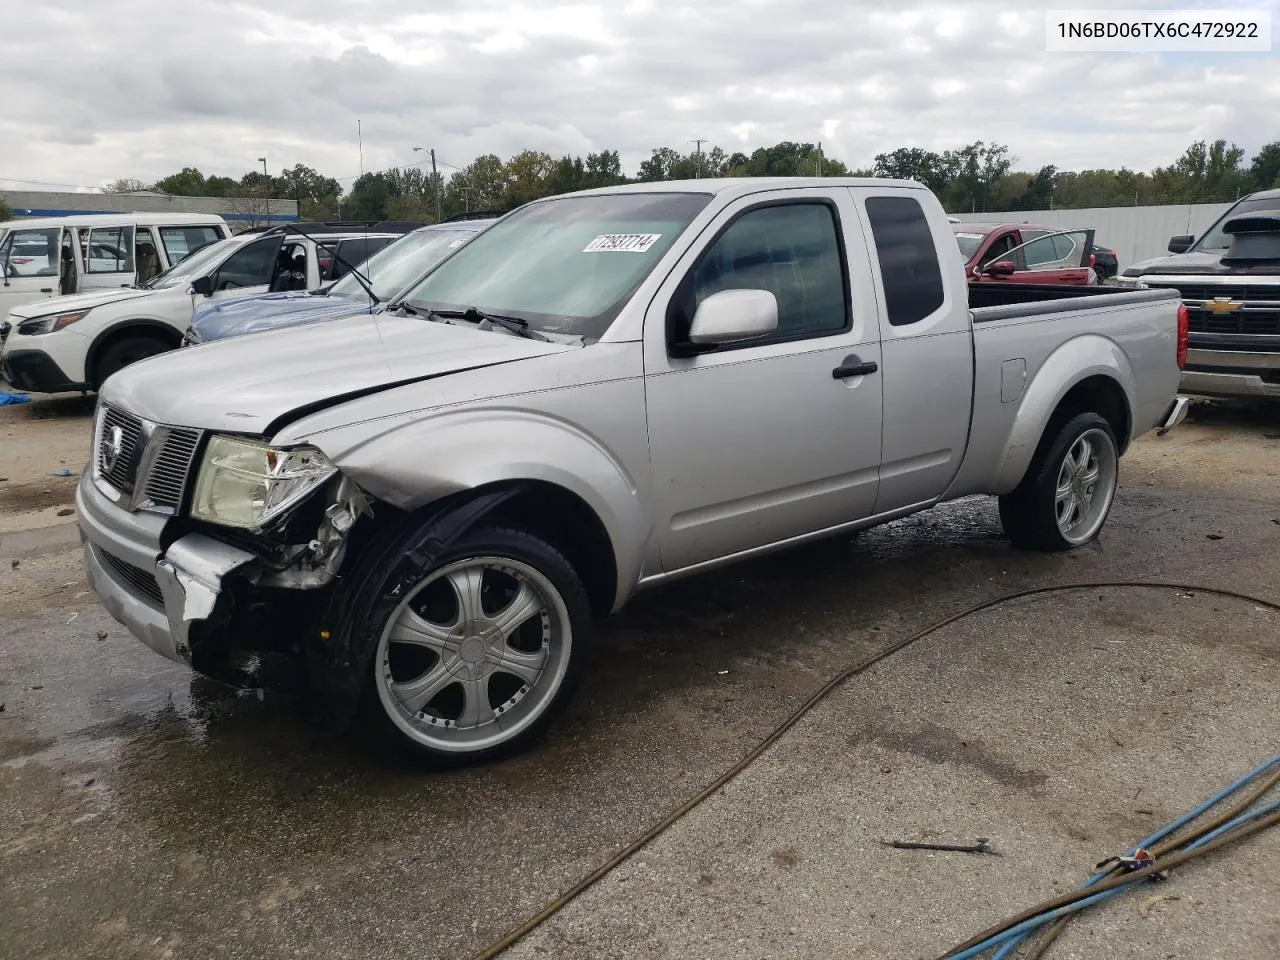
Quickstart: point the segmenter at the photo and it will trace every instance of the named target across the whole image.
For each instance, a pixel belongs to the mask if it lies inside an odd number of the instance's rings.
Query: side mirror
[[[205,296],[210,296],[213,291],[212,277],[206,275],[194,279],[191,284],[191,289],[194,294]]]
[[[1171,253],[1177,254],[1186,252],[1195,241],[1194,235],[1178,235],[1170,238],[1167,249]]]
[[[700,345],[716,345],[762,337],[774,332],[778,324],[778,305],[773,292],[760,289],[732,289],[718,292],[706,298],[699,306],[690,324],[689,342]]]
[[[983,272],[993,276],[1010,276],[1016,272],[1016,266],[1014,262],[1009,260],[998,260],[987,264],[984,268]]]

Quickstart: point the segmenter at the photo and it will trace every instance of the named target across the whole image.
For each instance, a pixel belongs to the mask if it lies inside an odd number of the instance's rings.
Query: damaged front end
[[[270,661],[281,655],[296,660],[305,627],[342,569],[358,519],[372,515],[372,503],[358,486],[312,448],[278,450],[249,439],[210,437],[184,498],[176,496],[168,508],[151,495],[157,488],[156,477],[165,477],[162,455],[147,449],[167,441],[161,427],[149,432],[145,423],[134,444],[134,462],[120,465],[100,450],[80,481],[76,498],[87,577],[108,611],[148,647],[203,674],[241,686],[260,686]],[[99,424],[94,444],[105,448],[113,437]]]
[[[239,685],[258,685],[265,662],[274,657],[296,660],[301,637],[329,588],[337,578],[350,547],[351,534],[361,516],[372,516],[372,502],[349,477],[338,475],[270,523],[253,530],[216,530],[196,520],[180,525],[177,538],[167,547],[157,564],[157,575],[176,652],[198,672]]]

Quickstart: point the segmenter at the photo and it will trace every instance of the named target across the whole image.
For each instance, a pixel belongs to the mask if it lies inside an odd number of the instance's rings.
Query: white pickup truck
[[[1134,437],[1179,423],[1187,404],[1176,392],[1186,347],[1186,312],[1174,291],[984,284],[968,288],[953,233],[940,203],[921,185],[901,181],[829,178],[709,180],[628,185],[535,201],[507,215],[429,272],[385,311],[219,342],[137,363],[106,382],[94,421],[93,455],[76,497],[89,579],[111,613],[152,649],[211,675],[229,677],[268,653],[302,665],[312,717],[344,728],[364,705],[389,735],[424,759],[475,760],[520,747],[545,728],[570,695],[590,644],[592,619],[618,610],[640,589],[815,538],[858,530],[970,494],[997,494],[1005,530],[1016,545],[1048,551],[1078,547],[1097,537],[1116,496],[1120,457]]]

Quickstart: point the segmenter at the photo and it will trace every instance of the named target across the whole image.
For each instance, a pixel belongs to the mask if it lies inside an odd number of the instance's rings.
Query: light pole
[[[265,217],[268,228],[270,225],[270,181],[267,164],[267,157],[264,156],[257,159],[262,163],[264,176],[265,180],[264,184],[265,204]]]
[[[437,171],[435,153],[434,149],[429,149],[432,171],[433,184],[435,191],[437,222],[442,222],[440,181],[437,178]],[[420,152],[427,148],[420,146],[413,146],[413,152]]]

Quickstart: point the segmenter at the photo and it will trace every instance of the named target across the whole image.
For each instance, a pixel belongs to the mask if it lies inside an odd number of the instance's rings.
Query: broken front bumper
[[[254,559],[255,555],[199,533],[188,534],[161,550],[161,535],[167,519],[159,515],[123,511],[98,490],[86,470],[77,488],[76,505],[88,581],[109,613],[145,645],[171,660],[191,664],[191,630],[214,617],[223,591],[223,577]]]

